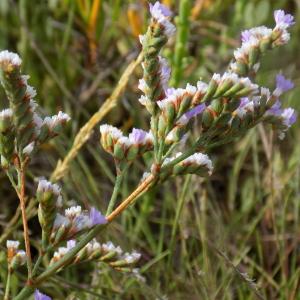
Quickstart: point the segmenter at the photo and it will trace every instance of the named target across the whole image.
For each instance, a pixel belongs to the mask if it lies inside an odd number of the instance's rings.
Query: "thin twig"
[[[51,181],[56,181],[60,179],[68,172],[70,163],[77,155],[82,146],[87,142],[92,133],[94,128],[103,118],[116,104],[118,99],[128,82],[130,77],[137,65],[141,63],[143,56],[144,55],[140,54],[137,59],[129,64],[120,79],[117,86],[109,98],[106,99],[106,100],[100,108],[88,121],[80,130],[76,136],[73,143],[72,147],[66,156],[63,161],[59,161],[51,177]]]
[[[28,277],[29,281],[31,279],[32,271],[32,262],[30,246],[29,231],[26,213],[26,206],[25,202],[26,198],[25,191],[25,177],[24,166],[21,166],[21,168],[19,172],[19,186],[20,190],[18,194],[20,202],[20,204],[22,215],[22,219],[24,231],[24,237],[26,254],[27,258]]]

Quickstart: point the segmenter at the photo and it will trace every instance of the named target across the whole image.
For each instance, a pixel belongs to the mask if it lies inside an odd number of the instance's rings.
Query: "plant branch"
[[[18,182],[19,190],[18,195],[20,202],[23,226],[26,255],[27,260],[28,276],[29,281],[31,280],[32,274],[32,262],[30,246],[29,231],[26,213],[26,207],[25,198],[26,200],[25,191],[25,170],[24,165],[23,163],[21,167],[18,171]]]
[[[9,297],[10,291],[11,280],[12,270],[10,266],[9,265],[8,270],[7,279],[6,284],[4,298],[4,300],[8,300],[11,298]]]
[[[117,168],[117,174],[115,183],[112,195],[110,200],[109,203],[107,210],[106,215],[108,215],[112,212],[116,202],[117,198],[118,195],[121,187],[121,184],[123,180],[126,170],[122,170],[122,171]]]

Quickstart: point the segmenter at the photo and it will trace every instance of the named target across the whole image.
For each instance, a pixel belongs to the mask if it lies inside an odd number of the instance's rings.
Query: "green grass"
[[[150,191],[128,210],[98,238],[102,241],[112,240],[127,250],[136,249],[143,254],[140,265],[145,281],[140,281],[128,274],[121,274],[102,265],[82,265],[77,268],[69,268],[44,284],[42,290],[56,299],[174,299],[243,300],[258,299],[256,288],[263,299],[300,300],[299,242],[300,214],[300,153],[299,138],[300,122],[290,130],[285,141],[280,142],[270,128],[261,126],[250,132],[237,142],[210,150],[210,155],[216,164],[213,176],[205,181],[195,176],[178,178]],[[77,132],[112,92],[125,68],[140,51],[140,45],[128,18],[128,9],[132,9],[145,31],[147,21],[147,6],[145,1],[100,1],[99,16],[92,31],[90,23],[90,11],[93,1],[57,0],[40,1],[22,0],[18,1],[0,0],[0,48],[16,51],[24,58],[24,72],[31,75],[30,83],[39,91],[37,99],[48,114],[63,109],[73,117],[64,138],[45,146],[32,163],[28,191],[35,191],[34,177],[51,175],[58,159],[62,159],[70,148]],[[174,84],[181,86],[190,81],[195,82],[201,77],[207,79],[215,71],[223,71],[230,60],[234,48],[239,42],[239,32],[243,29],[262,24],[272,24],[272,11],[277,8],[283,8],[293,13],[299,21],[292,31],[292,39],[289,45],[270,53],[264,58],[258,82],[273,87],[275,74],[280,70],[295,81],[297,86],[283,101],[299,111],[300,85],[299,68],[300,7],[298,1],[238,0],[206,1],[197,17],[191,11],[192,21],[182,23],[182,41],[189,37],[185,51],[178,50],[181,42],[177,40],[174,60],[174,43],[169,46],[165,53],[177,70],[184,70],[174,75]],[[112,191],[114,178],[111,158],[100,148],[98,128],[72,164],[69,172],[61,182],[67,205],[75,201],[83,205],[94,205],[104,211]],[[117,106],[104,120],[126,130],[133,126],[147,128],[148,116],[138,103],[137,83],[143,71],[137,68],[125,92],[120,98]],[[8,223],[13,216],[18,202],[5,176],[0,173],[0,233],[5,233]],[[143,161],[138,161],[123,182],[121,192],[124,198],[135,187],[144,170]],[[0,240],[0,297],[6,279],[5,241]],[[25,269],[11,279],[13,295],[24,283]],[[39,229],[37,218],[33,217],[30,222],[32,239],[38,237]],[[20,221],[8,238],[22,240]],[[169,1],[177,14],[182,1]],[[79,6],[79,2],[86,3],[86,12]],[[1,100],[5,96],[1,90]]]

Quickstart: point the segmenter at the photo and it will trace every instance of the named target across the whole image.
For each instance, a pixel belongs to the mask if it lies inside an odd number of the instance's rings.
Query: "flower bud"
[[[7,250],[7,258],[9,266],[14,270],[16,269],[20,266],[26,263],[26,254],[23,250],[19,250],[19,241],[17,241],[7,240],[6,244]]]
[[[5,167],[11,160],[14,153],[15,147],[15,135],[13,121],[13,113],[11,109],[6,109],[0,112],[0,153],[2,157],[3,155],[3,162],[2,166]]]

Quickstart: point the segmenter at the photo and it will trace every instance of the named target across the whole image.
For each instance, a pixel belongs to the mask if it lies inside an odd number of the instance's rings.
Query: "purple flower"
[[[207,106],[203,103],[198,105],[192,109],[185,113],[185,116],[189,119],[190,119],[195,116],[203,112],[206,107]]]
[[[171,72],[171,70],[166,59],[160,56],[159,57],[160,70],[161,84],[164,90],[167,90],[168,88],[168,83],[170,78]]]
[[[153,19],[154,19],[163,27],[165,35],[168,37],[170,37],[175,34],[176,29],[174,25],[169,20],[172,14],[172,13],[167,7],[163,5],[158,1],[153,5],[151,4],[149,5],[150,9],[150,12]]]
[[[275,11],[274,12],[274,18],[276,23],[276,27],[280,28],[281,29],[286,29],[294,24],[295,24],[294,19],[294,18],[291,14],[287,14],[282,10],[277,10]]]
[[[282,111],[281,107],[281,103],[278,99],[275,103],[267,112],[269,114],[277,116],[281,115]]]
[[[157,18],[161,17],[161,14],[164,17],[170,17],[172,16],[172,12],[164,5],[157,1],[153,6],[150,2],[149,6],[150,8],[150,12],[153,17],[153,18]]]
[[[129,140],[134,144],[144,144],[145,141],[147,137],[148,133],[148,132],[145,131],[140,129],[133,128],[132,132],[129,135]]]
[[[206,106],[204,103],[198,105],[181,116],[177,123],[181,125],[185,125],[189,122],[191,118],[200,114],[205,110]]]
[[[74,240],[71,240],[67,241],[67,247],[69,250],[75,247],[76,245],[76,241]]]
[[[297,115],[294,109],[290,108],[285,108],[287,109],[284,109],[281,115],[282,116],[284,125],[287,125],[285,126],[289,127],[295,123],[297,119]]]
[[[244,97],[240,99],[240,103],[239,108],[242,108],[248,104],[250,103],[248,102],[251,102],[248,97]]]
[[[41,293],[37,288],[34,293],[34,300],[51,300],[51,299],[50,297],[46,295]]]
[[[107,219],[95,208],[93,206],[90,210],[89,214],[89,218],[92,226],[100,224],[105,224],[107,223]]]
[[[294,83],[290,80],[285,78],[282,74],[278,74],[276,77],[276,89],[280,90],[281,92],[285,92],[289,90],[294,88]]]
[[[241,35],[241,40],[242,42],[246,42],[250,40],[251,36],[252,36],[250,30],[246,30],[242,32]]]

